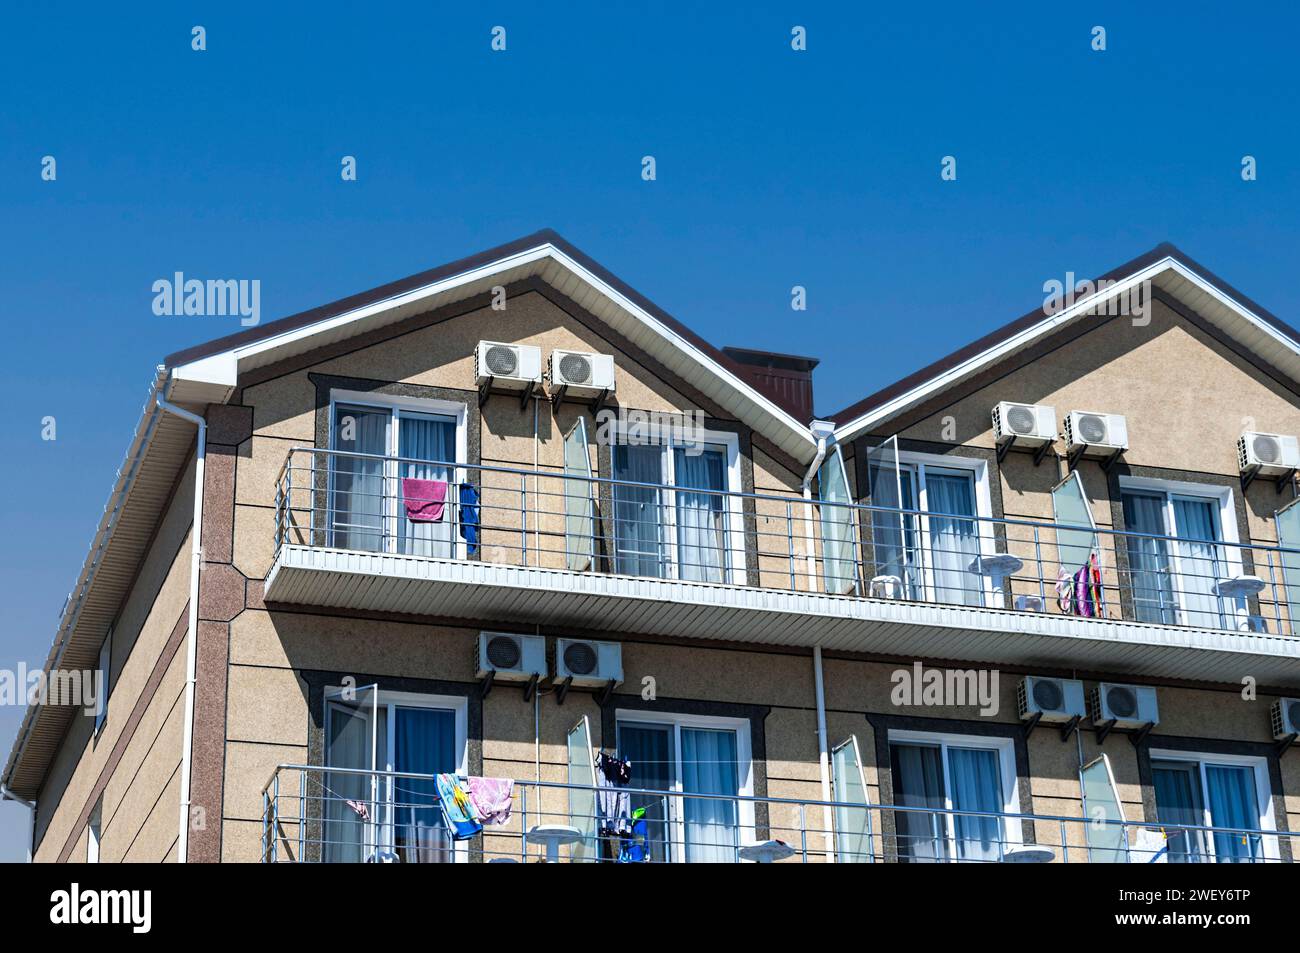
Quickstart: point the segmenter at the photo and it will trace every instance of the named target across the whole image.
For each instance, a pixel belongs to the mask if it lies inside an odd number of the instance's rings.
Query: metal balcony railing
[[[582,473],[465,464],[294,447],[278,478],[275,514],[276,548],[292,545],[673,580],[714,586],[732,585],[928,603],[1055,613],[1160,625],[1295,635],[1300,621],[1300,550],[1042,522],[822,501],[791,495],[731,492],[683,477],[676,485],[599,478]],[[441,492],[441,502],[421,499]]]
[[[640,814],[625,835],[609,831],[597,809],[599,788],[537,781],[515,781],[510,816],[503,824],[485,824],[481,833],[454,841],[436,792],[435,775],[281,764],[263,789],[262,862],[381,862],[436,863],[473,861],[531,862],[549,859],[566,862],[731,863],[748,861],[823,862],[996,863],[1018,861],[1059,862],[1280,863],[1295,858],[1295,833],[997,812],[962,811],[924,807],[736,796],[627,788],[631,810]]]

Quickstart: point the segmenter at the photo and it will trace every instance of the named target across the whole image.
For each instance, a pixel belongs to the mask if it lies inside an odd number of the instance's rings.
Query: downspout
[[[813,592],[816,576],[816,558],[814,548],[814,525],[811,495],[811,481],[823,462],[834,439],[833,424],[827,421],[816,420],[809,426],[818,443],[815,455],[802,481],[801,489],[805,504],[805,544],[807,548],[807,561],[809,590]],[[818,644],[813,647],[814,678],[821,788],[821,801],[831,802],[831,792],[828,733],[826,723],[822,647]],[[828,804],[823,806],[823,829],[825,833],[826,861],[834,863],[832,808]]]
[[[195,461],[196,465],[192,536],[192,546],[187,633],[186,637],[186,670],[182,752],[180,768],[180,805],[177,858],[180,863],[187,863],[189,821],[191,792],[191,770],[193,739],[194,700],[196,680],[197,628],[199,612],[199,583],[202,554],[201,541],[203,510],[204,469],[206,438],[206,423],[205,418],[167,402],[160,393],[156,397],[156,406],[197,426]]]
[[[17,796],[4,785],[0,783],[0,800],[11,800],[26,807],[29,812],[28,834],[27,841],[27,863],[32,863],[34,855],[34,842],[36,807],[36,801],[28,801]]]

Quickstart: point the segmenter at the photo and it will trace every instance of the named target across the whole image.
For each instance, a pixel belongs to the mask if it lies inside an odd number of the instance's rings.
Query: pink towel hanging
[[[444,481],[410,478],[402,478],[402,488],[406,517],[413,522],[440,522],[444,512],[448,484]]]

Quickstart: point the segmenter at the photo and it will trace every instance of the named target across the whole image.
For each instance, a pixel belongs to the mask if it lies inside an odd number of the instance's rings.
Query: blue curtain
[[[1171,762],[1153,762],[1152,769],[1158,821],[1169,824],[1204,825],[1203,803],[1200,794],[1199,772],[1197,765]],[[1188,863],[1201,862],[1204,858],[1202,833],[1197,831],[1168,831],[1168,862],[1173,863]]]
[[[396,777],[393,782],[392,811],[395,821],[395,847],[404,862],[448,862],[452,859],[450,838],[447,831],[433,780]],[[456,771],[458,766],[455,748],[455,715],[447,710],[398,707],[395,712],[393,770],[431,775]]]
[[[384,461],[341,455],[331,457],[329,480],[331,547],[365,551],[383,551],[385,539]],[[338,405],[335,409],[332,449],[349,454],[387,455],[390,413]]]
[[[983,601],[983,577],[970,569],[980,552],[977,523],[972,519],[962,519],[931,515],[928,519],[932,568],[935,590],[934,601],[968,605],[981,605]],[[968,476],[926,471],[927,512],[957,516],[974,516],[976,512],[972,482]]]
[[[1254,771],[1246,767],[1234,766],[1207,765],[1205,769],[1208,788],[1211,819],[1213,826],[1218,827],[1255,830],[1259,828],[1260,822]],[[1260,835],[1217,833],[1213,835],[1216,860],[1221,863],[1250,863],[1262,858]]]
[[[723,452],[708,450],[693,455],[682,449],[674,449],[674,460],[676,496],[676,512],[679,579],[719,583],[724,581],[726,500],[719,492],[691,493],[685,489],[725,491],[726,459]]]
[[[1178,587],[1181,593],[1186,624],[1217,628],[1224,627],[1221,600],[1214,590],[1222,572],[1222,559],[1219,546],[1214,543],[1219,539],[1216,501],[1205,499],[1174,498],[1173,503],[1176,534],[1179,538]]]
[[[632,763],[631,787],[667,791],[674,787],[676,758],[673,743],[673,730],[670,726],[620,723],[618,727],[618,753]],[[643,794],[634,794],[629,797],[632,810],[644,807],[651,862],[661,863],[671,859],[667,804],[666,797]]]
[[[1159,624],[1178,624],[1177,604],[1172,586],[1170,559],[1166,540],[1128,537],[1127,542],[1129,576],[1134,612],[1137,621]],[[1127,492],[1121,496],[1126,528],[1134,532],[1163,536],[1169,535],[1165,523],[1165,498],[1161,495]]]
[[[922,570],[917,547],[917,515],[913,512],[895,513],[872,510],[872,533],[875,550],[875,574],[896,576],[904,582],[904,598],[912,600],[923,599]],[[899,470],[897,490],[902,495],[897,501],[893,471],[882,467],[878,472],[877,489],[873,490],[872,505],[913,511],[917,508],[913,472],[906,469]]]
[[[681,732],[683,784],[683,793],[712,794],[734,796],[738,794],[737,741],[735,731],[683,728]],[[730,800],[686,798],[683,805],[686,862],[734,862],[739,841],[737,821],[738,803]]]
[[[452,502],[458,498],[454,487],[448,487],[442,521],[414,523],[407,519],[400,503],[401,488],[400,479],[410,478],[448,482],[453,478],[452,468],[446,464],[455,463],[456,449],[456,426],[454,421],[446,418],[402,414],[399,420],[398,457],[412,459],[399,464],[397,493],[399,497],[397,526],[398,552],[411,555],[447,557],[452,556],[454,536],[453,525],[457,508]]]
[[[658,488],[652,487],[634,487],[615,483],[612,490],[614,514],[615,546],[614,560],[616,573],[640,576],[660,577],[664,574],[663,545],[661,530],[662,515]],[[617,445],[612,448],[613,478],[618,481],[658,484],[662,482],[662,448],[655,446],[637,446]]]
[[[992,750],[949,747],[948,752],[949,783],[954,811],[986,811],[999,812],[1003,810],[1003,800],[998,753]],[[1002,857],[1003,835],[1000,819],[954,814],[957,859],[980,861],[997,861]]]
[[[893,799],[899,807],[941,809],[945,806],[941,748],[931,745],[891,744],[891,761],[894,792]],[[945,858],[946,824],[943,815],[912,811],[895,811],[894,815],[899,859],[905,862],[933,862]]]

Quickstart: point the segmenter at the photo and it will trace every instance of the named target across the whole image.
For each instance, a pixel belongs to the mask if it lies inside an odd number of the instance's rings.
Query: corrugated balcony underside
[[[1142,675],[1152,677],[1235,683],[1248,674],[1267,686],[1300,686],[1300,638],[1078,618],[1050,614],[918,603],[492,564],[480,562],[283,545],[266,581],[266,602],[461,619],[474,624],[514,623],[572,627],[583,630],[808,647],[886,655]]]

